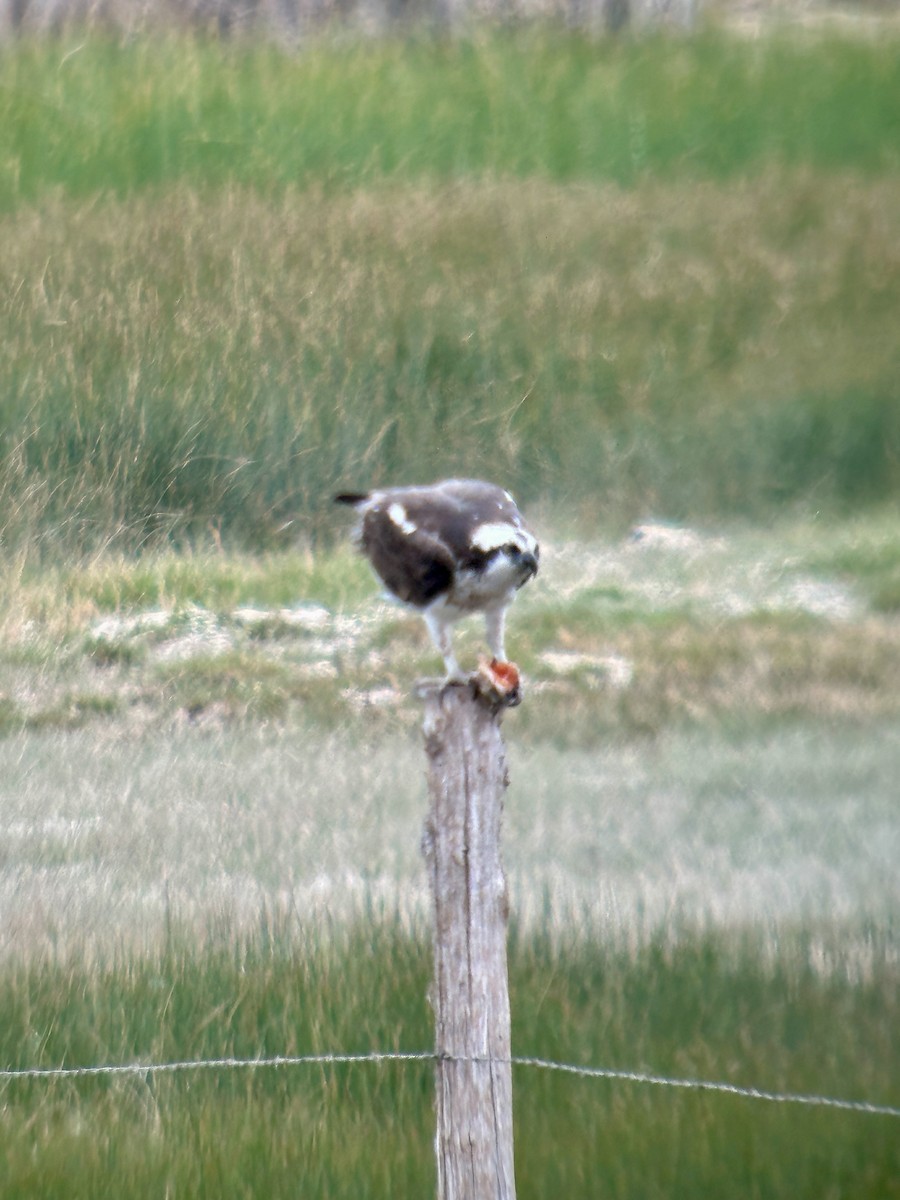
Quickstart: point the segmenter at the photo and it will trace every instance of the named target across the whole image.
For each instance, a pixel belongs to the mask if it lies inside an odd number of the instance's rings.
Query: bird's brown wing
[[[455,565],[452,553],[440,540],[426,530],[418,529],[411,533],[404,532],[389,516],[385,506],[375,505],[364,514],[361,535],[361,547],[389,591],[400,600],[422,608],[450,588],[453,580]]]

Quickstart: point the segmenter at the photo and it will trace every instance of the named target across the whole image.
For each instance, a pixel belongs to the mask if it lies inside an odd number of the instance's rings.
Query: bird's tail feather
[[[369,493],[338,493],[333,498],[335,503],[354,506],[364,502],[369,499]]]

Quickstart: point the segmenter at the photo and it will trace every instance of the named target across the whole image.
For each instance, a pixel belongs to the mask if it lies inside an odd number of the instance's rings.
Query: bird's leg
[[[444,621],[435,613],[425,612],[423,616],[432,639],[443,658],[446,670],[448,682],[465,682],[467,677],[459,665],[454,655],[452,643],[452,626],[450,622]]]
[[[493,657],[490,662],[482,658],[479,665],[478,679],[481,690],[491,697],[493,702],[509,707],[519,704],[522,699],[522,688],[520,674],[516,665],[506,660],[504,636],[506,606],[502,605],[485,611],[485,617],[488,646]]]
[[[501,662],[506,662],[505,645],[505,618],[506,612],[505,605],[486,611],[485,616],[487,642],[493,658]]]

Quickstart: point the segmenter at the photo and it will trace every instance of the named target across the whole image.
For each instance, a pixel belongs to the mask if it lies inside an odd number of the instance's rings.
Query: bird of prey
[[[506,611],[519,588],[538,573],[539,547],[510,494],[499,486],[477,480],[449,479],[432,485],[388,488],[365,493],[340,493],[334,501],[352,506],[361,517],[354,538],[391,597],[421,613],[434,642],[443,657],[448,681],[461,682],[467,678],[453,653],[452,624],[473,612],[485,613],[487,640],[496,667],[506,665],[504,633]]]

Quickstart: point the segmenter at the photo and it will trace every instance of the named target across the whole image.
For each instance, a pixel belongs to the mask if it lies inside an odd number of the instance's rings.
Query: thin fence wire
[[[133,1063],[69,1067],[35,1067],[16,1069],[0,1069],[0,1080],[44,1079],[134,1075],[145,1076],[204,1070],[245,1069],[394,1062],[450,1062],[464,1064],[482,1064],[491,1062],[560,1072],[579,1077],[725,1094],[755,1100],[829,1108],[868,1114],[900,1118],[900,1107],[812,1094],[774,1092],[758,1088],[722,1082],[672,1077],[642,1072],[564,1063],[535,1057],[514,1056],[508,1059],[492,1059],[481,1057],[438,1055],[433,1052],[366,1052],[353,1054],[334,1053],[248,1058],[227,1057],[223,1058],[175,1061],[164,1063]]]

